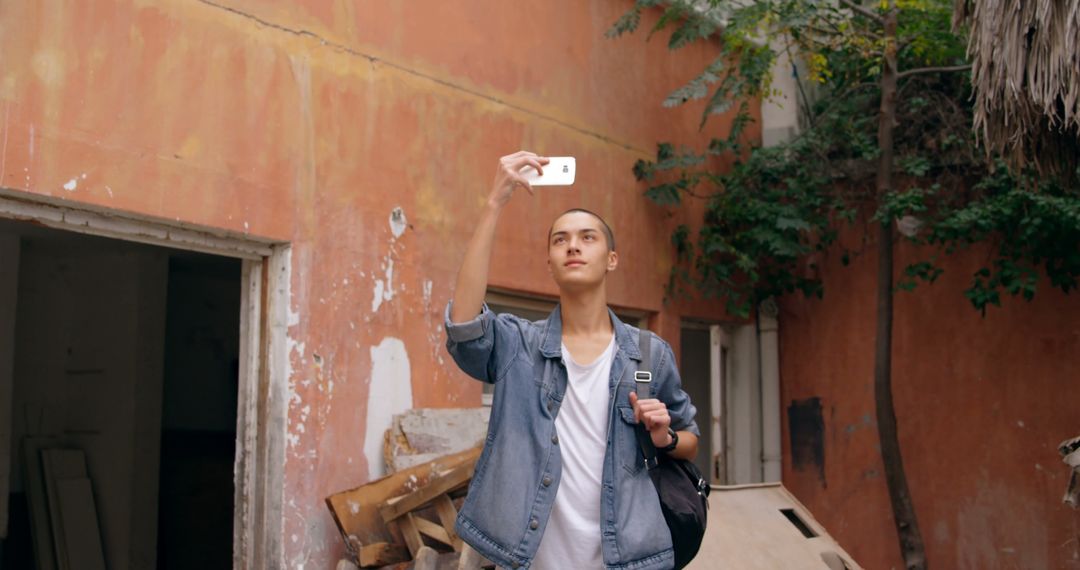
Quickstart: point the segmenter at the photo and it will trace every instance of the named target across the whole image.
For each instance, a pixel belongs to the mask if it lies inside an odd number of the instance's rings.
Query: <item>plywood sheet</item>
[[[49,519],[52,532],[52,540],[57,568],[61,570],[71,570],[66,547],[67,543],[61,510],[62,506],[60,495],[57,483],[63,480],[86,478],[85,456],[81,450],[73,449],[43,449],[40,454],[43,467],[46,493],[48,500]]]
[[[106,570],[96,509],[90,480],[86,478],[56,480],[55,485],[59,501],[61,521],[64,531],[64,551],[70,570]]]
[[[41,450],[47,447],[61,445],[58,439],[50,438],[27,437],[23,440],[24,478],[27,495],[35,559],[39,570],[55,570],[57,566],[54,552],[43,464]]]

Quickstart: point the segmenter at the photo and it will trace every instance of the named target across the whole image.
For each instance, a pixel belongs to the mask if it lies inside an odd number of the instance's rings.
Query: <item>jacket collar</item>
[[[557,305],[547,319],[544,331],[542,344],[540,349],[543,356],[550,358],[560,358],[562,341],[561,305]],[[641,361],[641,355],[638,345],[636,335],[632,335],[631,328],[622,322],[609,307],[608,311],[614,330],[616,344],[621,352],[625,353],[630,358],[637,361]]]

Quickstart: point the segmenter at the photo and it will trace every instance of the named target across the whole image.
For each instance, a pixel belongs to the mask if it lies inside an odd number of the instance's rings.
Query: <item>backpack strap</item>
[[[651,368],[651,353],[650,349],[652,332],[640,329],[639,336],[639,341],[641,356],[639,368],[634,374],[634,389],[640,399],[647,399],[652,397],[651,388],[652,375]],[[640,449],[647,468],[652,469],[658,465],[657,451],[645,427],[644,422],[638,422],[635,431]]]

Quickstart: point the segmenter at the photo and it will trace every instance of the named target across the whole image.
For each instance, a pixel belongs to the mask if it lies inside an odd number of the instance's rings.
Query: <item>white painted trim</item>
[[[158,221],[122,212],[97,211],[90,208],[57,203],[53,200],[35,200],[26,195],[0,189],[0,218],[30,221],[52,228],[79,233],[245,259],[259,260],[271,254],[272,241],[250,236],[240,236],[204,228],[187,227],[183,224]]]
[[[291,289],[291,246],[275,246],[268,262],[266,306],[266,327],[264,349],[268,348],[262,376],[265,380],[266,391],[260,397],[260,422],[257,467],[257,499],[261,504],[250,531],[255,535],[255,555],[246,567],[253,570],[285,568],[283,535],[285,446],[287,440],[290,363],[288,329],[294,322],[290,309]]]
[[[728,400],[724,409],[729,418],[725,426],[729,431],[729,453],[727,457],[729,474],[728,484],[761,483],[761,402],[760,379],[758,371],[758,340],[754,324],[742,324],[732,328],[730,356],[732,360],[732,372],[726,384]]]
[[[782,459],[781,442],[781,410],[778,337],[778,322],[777,318],[759,314],[759,337],[761,388],[762,459],[762,472],[763,482],[780,481],[782,474],[781,463]]]
[[[710,409],[711,413],[710,424],[712,449],[708,450],[710,454],[710,472],[709,476],[711,484],[723,484],[727,481],[726,456],[727,445],[725,439],[727,431],[724,427],[726,416],[723,406],[726,400],[724,396],[724,388],[726,373],[723,369],[723,352],[725,345],[725,335],[721,326],[712,324],[709,328],[710,334]]]
[[[0,219],[22,220],[65,231],[243,259],[240,334],[240,358],[236,463],[234,467],[234,569],[285,568],[282,538],[284,461],[287,419],[289,360],[287,344],[291,270],[291,248],[286,244],[276,244],[270,240],[207,228],[200,228],[82,205],[75,205],[53,198],[35,196],[0,188]]]
[[[256,449],[258,432],[259,379],[262,373],[260,342],[263,314],[263,295],[262,286],[265,264],[261,261],[244,260],[242,264],[241,295],[239,377],[244,380],[239,383],[234,481],[234,517],[233,568],[248,568],[246,562],[254,558],[254,541],[251,531],[251,522],[257,520],[255,494],[258,471],[255,456],[250,450]]]

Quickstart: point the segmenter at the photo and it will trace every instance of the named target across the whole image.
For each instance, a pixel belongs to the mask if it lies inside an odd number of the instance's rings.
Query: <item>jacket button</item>
[[[529,525],[530,529],[535,530],[538,528],[539,524],[537,520],[533,519],[534,520],[531,520]]]
[[[517,570],[520,566],[519,562],[515,561],[513,561],[511,565],[513,569]]]
[[[552,480],[550,476],[547,476],[543,477],[542,482],[543,486],[547,487],[548,485],[549,487],[552,482]]]
[[[551,440],[553,444],[558,445],[558,436],[556,435],[554,435]]]

